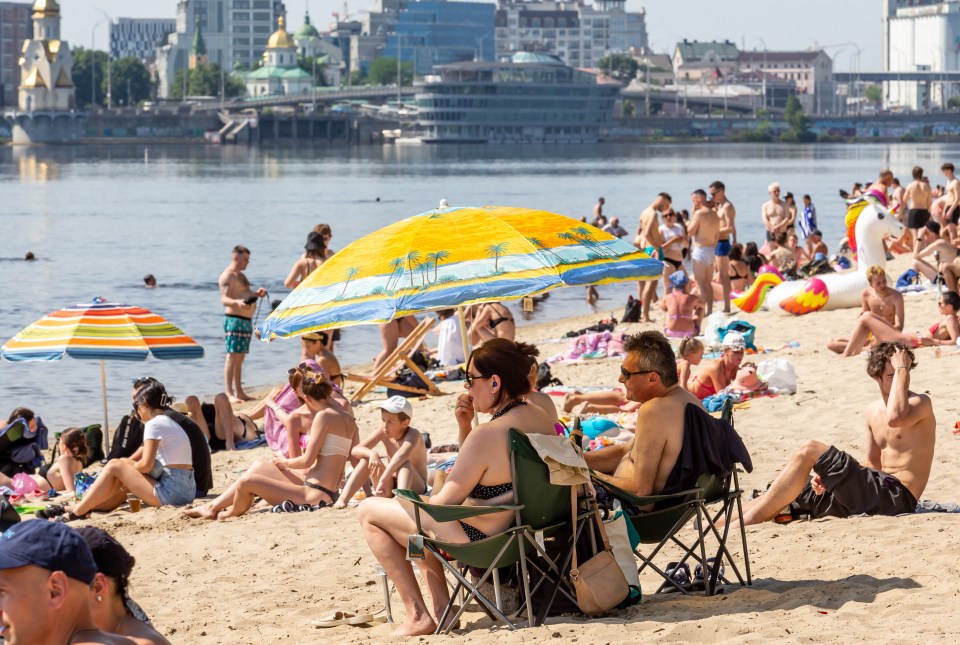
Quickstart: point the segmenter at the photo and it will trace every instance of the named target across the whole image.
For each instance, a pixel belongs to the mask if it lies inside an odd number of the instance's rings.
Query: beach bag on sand
[[[0,497],[0,532],[5,532],[5,531],[21,521],[21,517],[9,500],[7,496]]]
[[[770,388],[774,388],[792,394],[796,393],[798,378],[794,366],[787,359],[779,358],[762,360],[757,366],[757,374]]]
[[[143,441],[144,426],[142,422],[131,415],[124,415],[115,431],[107,459],[110,460],[123,457],[129,457],[142,445]]]
[[[96,474],[90,474],[83,472],[77,472],[74,477],[74,490],[76,498],[79,502],[81,500],[83,495],[93,484],[96,480]]]
[[[613,553],[598,510],[594,507],[593,514],[602,544],[602,549],[582,564],[578,564],[577,549],[573,549],[573,560],[569,576],[575,591],[577,602],[581,612],[588,616],[600,615],[614,608],[630,595],[629,585]],[[578,504],[577,499],[577,487],[573,486],[571,490],[572,524],[576,526]]]
[[[725,326],[717,328],[717,332],[722,340],[728,332],[739,332],[744,338],[745,344],[747,348],[756,351],[756,346],[754,342],[756,327],[752,324],[748,322],[739,320],[734,320]]]

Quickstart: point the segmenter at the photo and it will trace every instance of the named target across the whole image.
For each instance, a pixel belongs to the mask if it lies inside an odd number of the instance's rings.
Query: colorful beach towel
[[[613,333],[609,331],[599,333],[591,333],[583,334],[571,340],[566,352],[548,359],[546,363],[553,363],[623,356],[623,343],[626,335],[622,333]]]

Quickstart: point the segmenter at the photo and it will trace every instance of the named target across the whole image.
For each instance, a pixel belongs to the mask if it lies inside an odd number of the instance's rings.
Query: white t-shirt
[[[144,440],[158,440],[159,444],[156,458],[162,465],[173,464],[192,464],[192,453],[188,435],[178,424],[168,417],[161,414],[147,421],[144,427]]]
[[[662,224],[658,227],[665,242],[676,237],[682,237],[684,233],[684,228],[681,224],[677,223],[669,227],[667,224]]]
[[[444,366],[453,366],[458,365],[464,362],[462,338],[460,331],[459,318],[455,315],[440,322],[437,351],[439,362]]]

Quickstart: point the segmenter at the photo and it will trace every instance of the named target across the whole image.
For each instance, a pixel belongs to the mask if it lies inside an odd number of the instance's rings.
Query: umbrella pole
[[[470,354],[467,330],[465,322],[465,311],[463,305],[458,305],[458,314],[462,345],[465,361],[469,359]],[[473,421],[474,426],[478,425],[479,419],[475,410]],[[467,368],[466,362],[464,368],[465,372]]]
[[[103,409],[104,418],[103,433],[107,454],[110,450],[109,435],[107,395],[105,365],[104,361],[101,359],[100,366],[100,371],[102,391]]]

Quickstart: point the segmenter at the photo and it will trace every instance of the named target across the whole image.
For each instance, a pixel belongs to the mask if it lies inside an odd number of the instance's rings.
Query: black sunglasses
[[[620,366],[620,373],[624,380],[628,380],[631,376],[638,375],[649,374],[654,372],[653,370],[632,372],[627,370],[622,366]]]
[[[490,378],[490,376],[484,375],[471,375],[468,371],[465,374],[465,381],[468,387],[471,387],[474,381],[480,379],[480,380]]]

